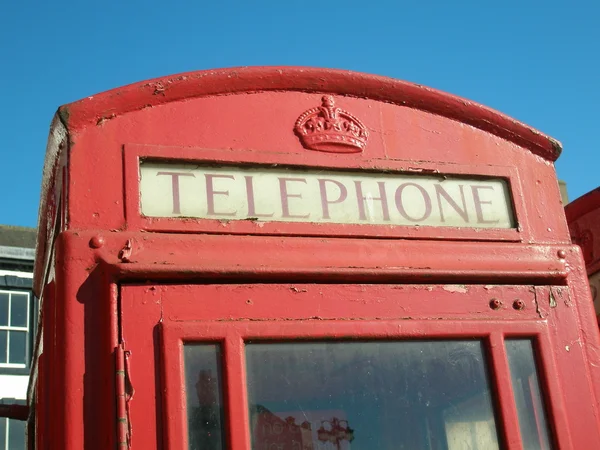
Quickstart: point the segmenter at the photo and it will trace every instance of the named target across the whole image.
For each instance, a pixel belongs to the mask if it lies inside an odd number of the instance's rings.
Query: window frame
[[[537,368],[543,394],[551,439],[556,448],[563,448],[568,434],[564,427],[566,419],[558,397],[551,393],[559,391],[557,379],[546,376],[554,364],[546,324],[542,322],[514,322],[486,321],[485,327],[473,321],[442,321],[434,323],[422,320],[348,321],[331,321],[308,320],[295,322],[225,322],[167,321],[160,324],[163,433],[165,437],[165,448],[169,450],[187,448],[187,429],[185,375],[183,370],[173,370],[174,367],[184,367],[183,346],[189,343],[221,344],[221,355],[224,429],[228,448],[251,450],[245,358],[244,349],[247,341],[273,342],[307,340],[312,341],[357,339],[362,340],[435,340],[480,339],[484,347],[499,440],[502,449],[523,450],[506,349],[504,340],[518,338],[531,339],[535,350]]]
[[[27,294],[27,327],[14,327],[10,325],[4,326],[0,326],[0,330],[8,331],[8,335],[12,332],[26,332],[25,364],[21,365],[10,363],[0,362],[0,375],[29,375],[31,367],[34,337],[36,332],[37,324],[37,306],[33,292],[30,286],[20,284],[17,286],[10,285],[6,286],[0,286],[0,293],[7,293],[11,295],[14,293]],[[7,338],[7,356],[9,356],[10,346]],[[9,297],[9,306],[11,301],[11,297]],[[9,315],[10,313],[10,305],[9,307]]]

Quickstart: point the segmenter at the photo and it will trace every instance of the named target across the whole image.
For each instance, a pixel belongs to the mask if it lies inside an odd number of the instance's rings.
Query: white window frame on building
[[[0,369],[28,369],[30,359],[31,347],[28,343],[31,339],[30,328],[31,330],[31,317],[30,310],[32,309],[31,300],[32,292],[26,290],[6,288],[0,288]],[[17,341],[18,347],[14,346]],[[19,355],[14,355],[16,351]]]
[[[4,349],[0,350],[0,404],[26,404],[26,399],[28,382],[38,317],[38,310],[37,303],[32,291],[33,273],[33,265],[35,254],[35,249],[0,245],[0,296],[7,295],[9,304],[4,304],[5,310],[0,312],[0,333],[7,332],[6,342],[1,341],[0,345],[6,345]],[[0,450],[14,450],[25,449],[25,422],[12,419],[0,418]],[[19,362],[11,362],[10,356],[11,348],[8,336],[12,333],[26,333],[24,355],[19,355]],[[27,306],[25,310],[26,318],[20,317],[18,323],[14,323],[11,312],[13,297],[23,294],[27,296]],[[0,308],[4,307],[0,299]],[[0,231],[4,231],[0,225]]]

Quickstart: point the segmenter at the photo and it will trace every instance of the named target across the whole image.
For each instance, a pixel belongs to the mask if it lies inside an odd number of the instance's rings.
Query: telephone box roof
[[[131,112],[141,111],[145,109],[195,99],[253,93],[282,92],[329,94],[376,101],[437,115],[459,123],[468,125],[510,142],[552,164],[558,157],[562,149],[559,142],[522,123],[496,111],[471,101],[420,85],[385,77],[343,70],[300,67],[241,67],[192,72],[149,80],[110,90],[60,107],[52,122],[47,148],[42,180],[42,196],[38,219],[38,252],[35,269],[36,293],[41,288],[45,269],[54,233],[60,199],[54,191],[55,184],[61,182],[60,164],[67,160],[70,146],[84,130],[96,127]]]
[[[475,127],[517,144],[550,161],[556,161],[562,149],[560,142],[524,124],[494,110],[468,100],[427,87],[391,78],[343,70],[297,67],[242,67],[192,72],[145,81],[118,88],[59,107],[59,116],[70,132],[89,125],[94,125],[132,111],[191,98],[252,92],[277,91],[291,91],[328,93],[376,100],[421,110],[449,118]]]

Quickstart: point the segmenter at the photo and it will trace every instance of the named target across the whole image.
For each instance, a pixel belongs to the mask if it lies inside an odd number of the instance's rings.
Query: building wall
[[[36,301],[32,292],[34,248],[35,244],[35,229],[4,226],[0,225],[0,403],[9,404],[26,404],[29,373],[38,313]],[[25,450],[25,422],[0,418],[0,450]]]

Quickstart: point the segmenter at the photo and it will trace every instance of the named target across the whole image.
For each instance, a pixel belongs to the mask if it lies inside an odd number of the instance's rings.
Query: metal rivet
[[[99,235],[96,235],[90,240],[89,245],[92,248],[100,248],[104,245],[105,241],[103,237]]]
[[[525,302],[519,299],[518,299],[513,302],[513,308],[516,310],[523,310],[525,307]]]
[[[560,250],[557,252],[557,256],[561,259],[565,259],[567,255],[566,256],[566,251],[564,250]]]
[[[491,309],[495,310],[499,309],[502,305],[502,303],[499,299],[495,299],[495,298],[490,300],[489,305]]]

